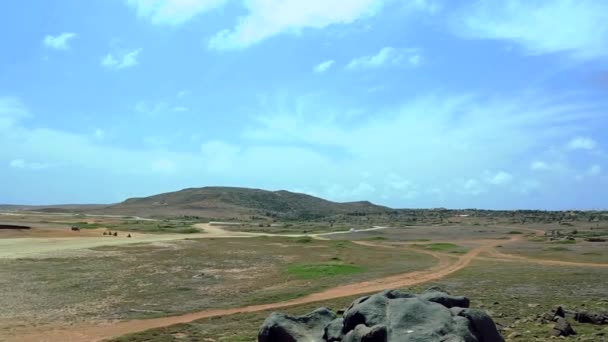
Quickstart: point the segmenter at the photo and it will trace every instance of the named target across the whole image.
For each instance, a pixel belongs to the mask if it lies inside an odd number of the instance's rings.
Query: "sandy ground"
[[[304,234],[276,234],[227,231],[216,225],[204,224],[193,225],[202,231],[201,233],[185,234],[146,234],[120,231],[117,238],[102,235],[106,229],[83,229],[77,233],[67,229],[49,228],[34,228],[27,230],[12,230],[0,231],[0,258],[15,258],[47,256],[51,253],[72,250],[85,249],[103,246],[112,246],[139,243],[146,243],[162,241],[170,241],[197,238],[240,238],[266,236],[297,237],[309,236],[320,239],[333,234],[343,234],[349,232],[334,232],[308,235]],[[375,227],[357,231],[365,231],[383,229],[388,227]],[[130,233],[131,239],[125,236]]]

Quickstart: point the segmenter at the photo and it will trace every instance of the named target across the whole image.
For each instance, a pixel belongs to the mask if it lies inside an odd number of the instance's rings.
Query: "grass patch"
[[[432,244],[423,245],[424,248],[434,251],[445,252],[453,252],[451,251],[462,249],[462,247],[461,246],[450,243],[430,243]]]
[[[509,231],[508,234],[523,234],[523,232],[515,230],[511,231]]]
[[[326,277],[359,273],[364,272],[366,268],[355,265],[351,265],[337,264],[331,263],[333,264],[295,264],[287,266],[287,273],[302,279],[316,279]]]
[[[67,223],[69,224],[73,227],[76,227],[80,229],[94,229],[98,228],[103,227],[103,225],[98,223],[79,222],[78,222],[76,223]]]
[[[570,251],[570,249],[566,247],[560,246],[551,246],[553,247],[549,247],[545,248],[545,250],[552,251]]]
[[[557,241],[553,241],[550,243],[555,244],[575,244],[576,242],[576,240],[559,240]]]
[[[313,241],[313,239],[312,238],[308,236],[303,236],[305,237],[300,237],[295,239],[295,242],[298,243],[309,243]]]
[[[173,230],[172,231],[172,232],[177,233],[184,234],[201,233],[201,230],[198,229],[193,227],[187,227],[185,228],[177,228]]]
[[[368,238],[365,240],[374,241],[380,241],[387,240],[387,238],[382,236],[376,236]]]
[[[546,240],[546,238],[542,237],[534,236],[532,236],[528,238],[528,241],[533,242],[545,242]]]

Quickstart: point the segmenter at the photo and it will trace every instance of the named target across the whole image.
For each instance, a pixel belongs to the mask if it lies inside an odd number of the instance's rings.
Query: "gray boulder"
[[[558,336],[562,336],[566,337],[571,335],[575,335],[576,333],[571,326],[567,320],[563,317],[556,317],[555,322],[556,322],[551,331],[550,330],[550,335],[560,337]]]
[[[281,313],[272,313],[263,323],[258,335],[258,342],[284,342],[313,341],[323,341],[324,328],[331,322],[336,319],[336,315],[327,308],[320,308],[308,314],[300,316],[293,316]]]
[[[463,296],[451,296],[445,291],[437,287],[433,287],[428,289],[419,296],[420,298],[440,304],[448,308],[456,307],[467,308],[469,307],[470,303],[469,299]]]
[[[262,342],[322,341],[333,342],[433,342],[500,342],[504,341],[500,335],[493,320],[483,311],[468,308],[470,302],[466,297],[452,296],[434,287],[418,295],[392,290],[356,299],[345,311],[342,318],[334,319],[330,313],[318,310],[308,315],[297,317],[274,313],[263,323],[258,340]]]
[[[362,324],[358,325],[346,335],[342,341],[345,342],[387,342],[387,327],[382,325],[376,325],[372,327],[368,327]]]
[[[343,318],[337,318],[329,323],[324,329],[324,333],[323,338],[324,341],[333,342],[342,341],[344,334],[342,329],[343,327]]]

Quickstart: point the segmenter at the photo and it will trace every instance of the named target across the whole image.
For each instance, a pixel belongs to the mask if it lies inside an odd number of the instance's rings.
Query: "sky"
[[[98,0],[28,1],[7,0],[0,7],[0,204],[115,203],[131,197],[205,186],[237,186],[301,192],[337,201],[367,200],[397,208],[578,209],[608,209],[608,1],[601,0]]]

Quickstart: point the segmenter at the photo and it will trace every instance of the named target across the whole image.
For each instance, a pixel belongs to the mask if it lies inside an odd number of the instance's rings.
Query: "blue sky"
[[[432,0],[140,0],[33,2],[10,0],[0,6],[0,203],[42,204],[61,203],[105,203],[189,187],[220,185],[299,191],[339,201],[367,200],[395,207],[592,209],[608,207],[608,24],[608,2],[601,0],[460,1]]]

